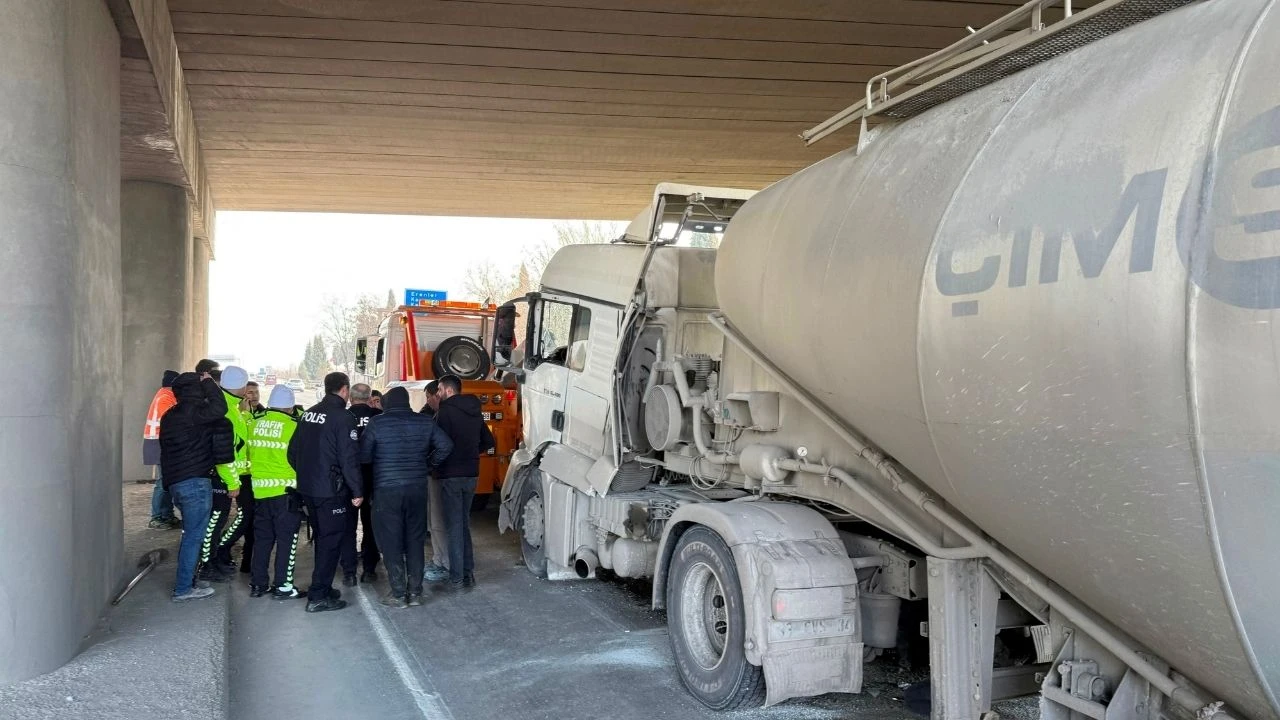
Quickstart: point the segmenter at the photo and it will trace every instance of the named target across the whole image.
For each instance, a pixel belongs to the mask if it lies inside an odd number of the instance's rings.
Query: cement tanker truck
[[[758,193],[665,185],[617,244],[563,248],[550,263],[531,302],[526,363],[511,374],[522,382],[526,429],[503,490],[502,524],[518,532],[527,566],[550,579],[613,575],[653,578],[653,604],[666,609],[677,672],[688,690],[709,707],[727,709],[820,693],[860,691],[864,666],[911,634],[928,633],[933,718],[973,720],[988,712],[993,698],[1039,691],[1043,719],[1280,718],[1280,521],[1280,8],[1273,0],[1207,0],[1157,14],[1107,37],[1057,38],[1057,56],[1016,72],[987,65],[986,83],[864,131],[858,148],[839,153]],[[726,231],[719,251],[677,246],[682,231]],[[1020,663],[995,663],[997,638],[1029,644]],[[1087,11],[1136,13],[1161,3],[1103,2]],[[914,607],[928,622],[904,623]]]

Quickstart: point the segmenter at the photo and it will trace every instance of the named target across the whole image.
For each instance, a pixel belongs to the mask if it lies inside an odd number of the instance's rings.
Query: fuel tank
[[[766,355],[986,532],[1246,717],[1277,720],[1280,682],[1280,219],[1280,8],[1272,0],[1207,0],[1145,22],[949,102],[903,123],[882,127],[863,150],[839,153],[757,194],[734,216],[717,258],[716,289],[724,314]]]

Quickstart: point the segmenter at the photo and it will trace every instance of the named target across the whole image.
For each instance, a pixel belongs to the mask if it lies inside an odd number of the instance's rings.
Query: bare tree
[[[542,273],[554,254],[562,247],[575,244],[600,244],[612,242],[621,236],[625,228],[619,223],[598,221],[577,221],[573,222],[558,222],[553,226],[555,238],[541,243],[530,249],[515,272],[504,271],[488,261],[474,264],[467,268],[464,280],[464,293],[475,301],[489,300],[495,303],[501,303],[514,297],[525,294],[539,286]]]
[[[496,267],[491,261],[473,264],[466,269],[463,283],[465,295],[476,302],[502,303],[517,294],[518,276],[514,273],[504,272]]]
[[[329,348],[333,366],[349,373],[354,370],[356,338],[375,334],[386,312],[378,298],[372,295],[361,295],[354,303],[349,305],[334,297],[326,297],[321,312],[320,329],[325,345]]]

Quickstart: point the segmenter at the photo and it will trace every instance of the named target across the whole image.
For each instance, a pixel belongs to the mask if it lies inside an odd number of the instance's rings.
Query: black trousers
[[[227,564],[232,563],[231,550],[242,537],[244,541],[241,563],[241,570],[251,569],[252,565],[252,555],[255,542],[255,501],[252,491],[251,476],[242,474],[240,491],[235,501],[239,511],[234,515],[221,538],[216,557],[219,562]]]
[[[346,522],[340,552],[340,566],[345,576],[357,574],[357,551],[356,538],[359,515],[358,509],[349,506],[346,516]]]
[[[258,500],[254,503],[253,530],[245,537],[254,537],[257,551],[253,556],[251,581],[254,586],[266,587],[270,560],[274,547],[275,553],[275,571],[272,587],[292,587],[298,541],[302,518],[301,512],[290,508],[290,500],[286,495]]]
[[[308,592],[309,600],[316,601],[328,598],[332,591],[332,584],[339,562],[342,543],[346,532],[349,513],[354,510],[346,496],[323,498],[311,496],[303,496],[315,530],[313,541],[315,559],[311,584]]]
[[[364,571],[370,573],[376,570],[380,557],[380,553],[372,518],[373,507],[371,494],[367,494],[364,502],[359,509],[359,516],[362,534],[359,553]]]
[[[227,524],[232,502],[225,484],[220,480],[212,480],[212,510],[203,541],[200,558],[200,565],[207,565],[212,559],[220,538]]]
[[[372,519],[377,542],[382,551],[392,595],[399,596],[422,592],[424,561],[424,546],[427,522],[426,511],[426,483],[419,487],[377,488],[373,505]]]

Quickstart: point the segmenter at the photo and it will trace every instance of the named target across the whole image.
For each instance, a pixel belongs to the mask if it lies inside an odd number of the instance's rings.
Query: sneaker
[[[193,584],[193,588],[204,588],[206,589],[212,587],[210,583],[205,581],[197,580]]]
[[[250,597],[255,598],[261,597],[268,593],[268,588],[264,586],[250,585]]]
[[[371,583],[376,582],[378,578],[378,574],[373,570],[367,570],[361,575],[360,580],[363,583]]]
[[[343,585],[346,587],[355,587],[357,584],[357,577],[355,573],[344,573]]]
[[[380,604],[389,607],[399,609],[407,608],[411,603],[407,602],[405,597],[389,593],[379,599]]]
[[[235,564],[231,562],[219,562],[216,566],[218,571],[229,578],[234,576],[237,572],[237,568]]]
[[[309,601],[306,607],[306,612],[311,613],[339,610],[347,606],[346,601],[330,597],[319,601]]]
[[[273,598],[280,600],[297,598],[301,594],[297,588],[292,586],[286,587],[278,587],[271,591]]]
[[[169,529],[181,530],[183,526],[181,518],[171,518],[166,521],[168,525]]]
[[[430,562],[425,565],[423,577],[424,582],[433,583],[438,583],[443,582],[449,579],[449,571],[445,568]]]
[[[476,583],[475,577],[473,573],[466,573],[463,578],[462,583],[465,587],[474,587]]]
[[[216,592],[210,587],[194,587],[183,593],[179,594],[174,594],[171,598],[172,601],[177,603],[204,598],[211,596]]]
[[[410,593],[407,598],[407,607],[415,607],[422,606],[424,603],[423,595],[420,591],[415,593]]]
[[[147,527],[150,529],[155,529],[160,530],[171,529],[171,521],[167,519],[156,518],[152,518],[149,522]]]

